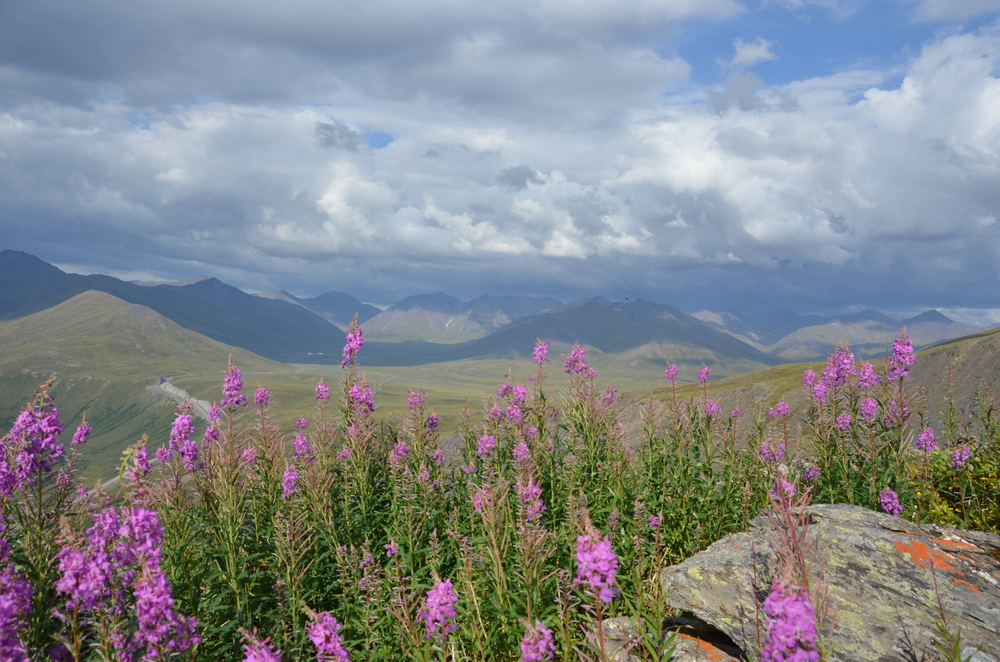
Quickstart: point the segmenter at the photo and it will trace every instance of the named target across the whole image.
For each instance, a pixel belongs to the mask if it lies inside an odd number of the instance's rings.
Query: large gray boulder
[[[932,643],[941,600],[950,631],[961,631],[963,653],[977,662],[1000,662],[1000,535],[919,525],[853,505],[816,505],[809,507],[811,533],[816,542],[816,561],[810,583],[817,581],[815,571],[822,566],[834,623],[832,638],[827,639],[832,661],[873,662],[937,660],[939,656]],[[729,535],[702,552],[663,571],[668,606],[691,612],[724,632],[751,657],[759,654],[758,621],[763,625],[764,615],[758,609],[769,591],[777,562],[769,541],[776,533],[768,516],[756,517],[748,532]]]

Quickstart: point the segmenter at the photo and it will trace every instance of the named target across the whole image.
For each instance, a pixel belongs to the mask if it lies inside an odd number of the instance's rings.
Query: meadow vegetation
[[[910,519],[996,532],[1000,524],[996,487],[1000,462],[1000,415],[993,393],[981,392],[974,420],[961,420],[952,406],[941,429],[932,430],[908,373],[915,355],[902,331],[882,368],[856,361],[848,346],[836,347],[819,374],[807,369],[802,381],[810,402],[805,426],[793,425],[787,402],[751,411],[723,411],[708,391],[712,371],[702,366],[696,395],[678,396],[676,366],[667,365],[668,395],[641,403],[641,429],[629,431],[621,421],[615,387],[599,388],[583,348],[577,345],[560,364],[562,395],[555,396],[547,344],[537,343],[528,380],[505,376],[478,411],[460,415],[461,443],[443,444],[440,417],[420,390],[408,391],[405,414],[390,422],[376,419],[373,389],[358,363],[363,341],[356,323],[348,333],[341,380],[310,385],[315,411],[284,431],[276,425],[267,388],[244,390],[241,371],[231,362],[208,428],[197,431],[188,407],[179,408],[167,443],[158,448],[134,444],[122,460],[120,493],[106,494],[81,487],[74,474],[91,428],[84,420],[64,447],[58,412],[44,385],[4,439],[0,470],[0,658],[7,660],[423,660],[606,660],[609,652],[599,622],[616,616],[631,618],[637,632],[631,653],[644,660],[668,660],[672,642],[661,630],[665,612],[659,572],[747,525],[763,507],[786,515],[807,501],[856,504]],[[815,625],[816,602],[795,565],[788,563],[761,606],[762,660],[817,660],[825,654]]]

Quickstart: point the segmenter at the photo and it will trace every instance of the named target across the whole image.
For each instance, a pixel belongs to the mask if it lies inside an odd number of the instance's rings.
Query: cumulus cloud
[[[750,68],[776,58],[776,43],[762,37],[734,41],[721,85],[705,90],[690,81],[691,66],[654,36],[691,17],[723,20],[744,10],[736,2],[560,2],[505,4],[502,12],[481,3],[461,3],[462,21],[451,3],[380,3],[339,6],[301,1],[268,10],[263,4],[160,5],[150,19],[124,3],[102,0],[86,12],[73,5],[36,44],[16,33],[54,7],[45,1],[13,4],[12,20],[0,26],[0,245],[82,269],[172,279],[206,273],[254,290],[278,288],[309,295],[337,288],[374,301],[441,289],[460,296],[510,292],[546,293],[568,298],[617,288],[680,305],[755,308],[778,304],[826,308],[850,304],[1000,308],[1000,205],[994,192],[1000,171],[1000,27],[945,34],[927,43],[897,70],[855,67],[775,86]],[[92,35],[114,11],[128,28],[127,59]],[[384,149],[372,149],[366,136],[380,130],[394,137]]]

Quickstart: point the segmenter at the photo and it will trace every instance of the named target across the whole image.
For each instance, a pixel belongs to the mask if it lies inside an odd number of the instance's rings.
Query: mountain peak
[[[910,325],[920,323],[940,322],[947,323],[952,323],[953,321],[935,309],[931,309],[911,318],[900,322],[904,325]]]

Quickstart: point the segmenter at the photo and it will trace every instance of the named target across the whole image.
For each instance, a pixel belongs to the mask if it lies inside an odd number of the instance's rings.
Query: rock
[[[663,629],[667,637],[672,633],[674,637],[674,652],[667,662],[739,662],[745,659],[742,653],[724,633],[714,627],[696,619],[678,618],[667,618],[664,623]],[[635,649],[638,643],[638,636],[630,618],[619,617],[604,620],[604,634],[608,662],[639,662],[640,658]]]
[[[937,593],[945,610],[949,631],[961,633],[963,653],[979,662],[1000,662],[1000,535],[920,525],[855,506],[841,505],[811,505],[809,531],[816,541],[816,557],[809,583],[815,586],[820,565],[827,584],[833,633],[827,640],[831,661],[879,662],[939,659],[932,642],[939,613]],[[770,590],[776,562],[768,540],[775,532],[768,516],[756,517],[748,532],[726,536],[701,553],[663,571],[668,606],[688,612],[721,629],[752,658],[759,655],[759,642],[763,637],[764,614],[757,609]],[[757,565],[751,556],[751,540]]]

